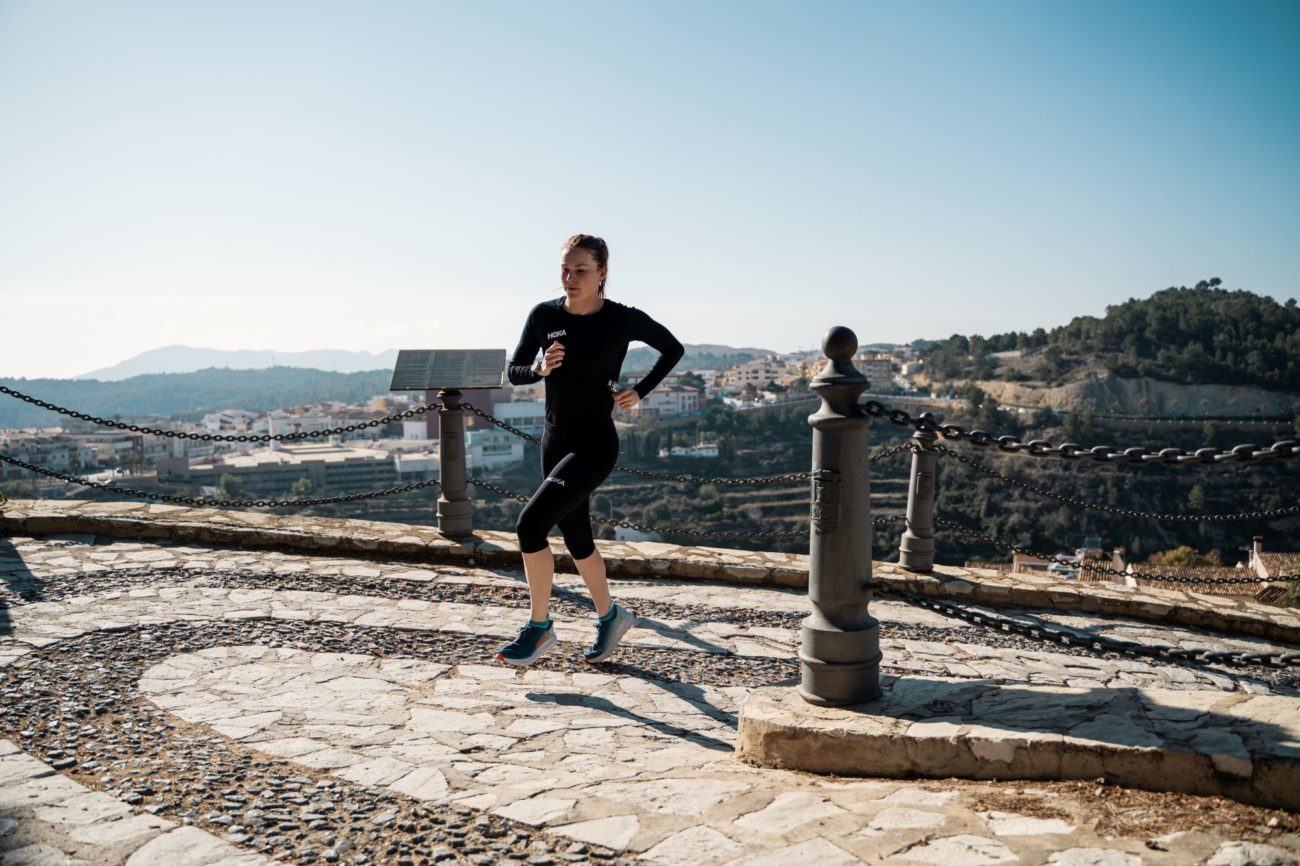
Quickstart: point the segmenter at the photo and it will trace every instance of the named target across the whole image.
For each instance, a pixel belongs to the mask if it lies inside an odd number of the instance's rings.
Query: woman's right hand
[[[546,350],[538,370],[539,374],[544,377],[549,375],[556,369],[562,365],[564,354],[564,346],[556,340]]]

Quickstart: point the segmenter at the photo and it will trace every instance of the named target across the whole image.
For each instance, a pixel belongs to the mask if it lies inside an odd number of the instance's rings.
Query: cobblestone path
[[[750,767],[733,758],[738,708],[753,688],[797,676],[798,624],[807,607],[800,592],[658,579],[614,582],[614,595],[642,618],[612,663],[591,667],[578,658],[594,627],[577,577],[557,575],[558,650],[527,672],[489,664],[492,649],[515,631],[526,610],[526,591],[518,572],[72,537],[0,537],[0,866],[74,863],[239,866],[272,862],[357,864],[638,862],[668,864],[1056,864],[1069,865],[1300,863],[1300,816],[1215,799],[1127,791],[1093,782],[1040,784],[831,778]],[[1294,674],[1169,665],[1051,649],[891,602],[877,602],[887,674],[1103,688],[1150,688],[1300,696]],[[1139,622],[1014,612],[1132,640],[1273,650],[1283,647]]]

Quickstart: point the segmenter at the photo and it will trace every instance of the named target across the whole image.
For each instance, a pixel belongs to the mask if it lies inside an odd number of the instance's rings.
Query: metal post
[[[440,445],[439,449],[440,493],[437,505],[438,529],[445,537],[464,537],[472,534],[472,502],[467,494],[467,480],[463,414],[460,404],[461,391],[454,389],[439,390],[439,423]]]
[[[819,410],[807,420],[813,428],[812,488],[809,590],[812,613],[804,619],[801,631],[801,696],[810,703],[823,706],[839,706],[860,703],[879,697],[879,622],[869,614],[872,528],[870,512],[866,428],[870,419],[856,401],[870,383],[850,362],[859,345],[855,334],[842,325],[829,330],[821,343],[828,362],[810,385],[823,401]]]
[[[936,496],[935,475],[938,453],[933,447],[938,435],[932,431],[917,430],[911,437],[914,446],[909,483],[906,523],[906,529],[900,540],[900,564],[907,570],[917,572],[928,572],[932,570],[934,557],[934,509]],[[923,413],[920,417],[929,420],[934,420],[930,413]]]

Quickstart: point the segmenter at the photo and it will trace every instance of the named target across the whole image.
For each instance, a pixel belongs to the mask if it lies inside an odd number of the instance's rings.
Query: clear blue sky
[[[576,230],[604,235],[612,249],[610,296],[645,309],[687,341],[788,349],[813,346],[829,324],[849,324],[864,342],[1051,327],[1122,300],[1210,277],[1282,300],[1300,294],[1300,4],[1293,2],[622,2],[83,2],[0,0],[0,375],[71,376],[168,343],[235,349],[512,347],[529,306],[556,293],[559,241]]]

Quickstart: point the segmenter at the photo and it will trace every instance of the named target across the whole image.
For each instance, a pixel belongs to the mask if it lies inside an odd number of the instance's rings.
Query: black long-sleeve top
[[[529,314],[519,342],[509,362],[508,379],[514,385],[532,384],[543,378],[531,370],[538,353],[557,341],[565,347],[565,355],[561,366],[545,378],[546,423],[549,427],[566,430],[596,429],[596,423],[608,423],[613,409],[613,398],[608,382],[619,378],[630,341],[641,341],[661,353],[653,368],[633,387],[642,399],[650,393],[682,358],[685,348],[666,328],[638,309],[606,299],[597,313],[578,315],[565,311],[563,297],[538,304]]]

